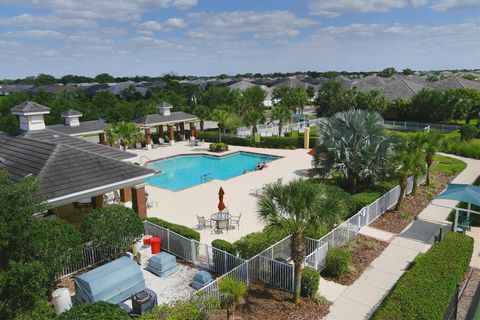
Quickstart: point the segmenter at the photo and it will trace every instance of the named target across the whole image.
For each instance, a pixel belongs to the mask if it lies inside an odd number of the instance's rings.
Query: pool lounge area
[[[205,183],[215,179],[222,180],[227,180],[249,172],[257,170],[258,164],[264,164],[268,167],[271,162],[280,158],[277,156],[241,151],[222,156],[218,156],[205,154],[199,154],[179,155],[160,160],[149,162],[148,167],[160,172],[154,176],[146,179],[147,183],[154,186],[174,191],[179,191]]]

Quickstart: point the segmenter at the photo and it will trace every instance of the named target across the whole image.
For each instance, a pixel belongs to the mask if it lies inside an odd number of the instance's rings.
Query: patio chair
[[[203,146],[204,143],[204,139],[203,139],[199,141],[196,141],[195,145],[198,146]]]
[[[230,224],[235,225],[235,223],[238,227],[239,230],[239,224],[242,214],[241,212],[238,216],[232,216],[229,222]]]
[[[212,226],[211,220],[209,219],[205,219],[205,217],[197,215],[198,228],[204,228],[208,226],[211,228]]]

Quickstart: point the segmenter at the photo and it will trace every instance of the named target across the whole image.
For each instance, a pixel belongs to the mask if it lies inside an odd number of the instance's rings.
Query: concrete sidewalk
[[[400,277],[419,252],[426,252],[432,243],[434,235],[443,227],[446,232],[450,227],[450,223],[445,220],[451,210],[430,204],[419,214],[418,219],[413,222],[391,241],[390,245],[374,260],[369,268],[350,286],[343,291],[334,302],[326,319],[368,319]],[[458,175],[452,182],[457,183],[473,183],[480,173],[480,160],[471,159],[450,155],[445,155],[467,162],[467,168]],[[454,207],[458,202],[446,200],[436,200],[435,203]],[[375,237],[379,234],[371,234]]]

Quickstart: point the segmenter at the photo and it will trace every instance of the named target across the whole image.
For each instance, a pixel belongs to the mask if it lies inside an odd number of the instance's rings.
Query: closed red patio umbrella
[[[225,194],[223,189],[221,186],[218,193],[219,197],[219,202],[218,207],[219,211],[223,211],[226,207],[223,201],[224,194]]]

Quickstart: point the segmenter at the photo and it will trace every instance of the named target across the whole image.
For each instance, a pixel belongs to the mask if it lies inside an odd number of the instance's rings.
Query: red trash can
[[[150,245],[151,243],[151,239],[154,237],[151,235],[145,235],[143,238],[143,244],[146,245]]]
[[[161,249],[161,238],[157,237],[152,237],[150,241],[151,249],[151,253],[154,254],[160,253]]]

